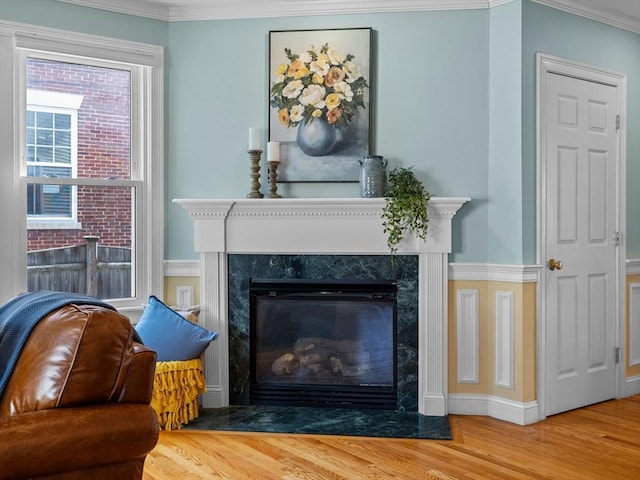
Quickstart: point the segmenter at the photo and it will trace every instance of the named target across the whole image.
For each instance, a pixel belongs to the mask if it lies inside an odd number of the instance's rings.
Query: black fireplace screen
[[[251,285],[250,331],[251,345],[250,399],[253,404],[269,404],[346,406],[395,409],[397,401],[396,360],[396,303],[397,287],[393,281],[359,281],[355,282],[270,280],[252,280]]]

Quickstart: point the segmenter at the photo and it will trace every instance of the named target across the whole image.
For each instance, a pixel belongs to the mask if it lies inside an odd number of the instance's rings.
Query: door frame
[[[616,398],[621,397],[624,393],[625,371],[624,365],[625,359],[626,334],[624,320],[625,316],[626,254],[626,133],[627,78],[624,74],[537,52],[536,57],[537,74],[536,79],[536,181],[537,199],[536,203],[537,241],[536,257],[540,270],[537,292],[538,313],[537,326],[537,358],[536,362],[537,378],[537,396],[539,408],[539,421],[547,417],[546,334],[546,261],[547,257],[546,246],[546,174],[543,156],[546,149],[546,132],[545,127],[546,109],[544,100],[547,94],[545,81],[547,74],[557,74],[616,87],[617,97],[617,111],[621,119],[621,126],[618,136],[616,218],[616,230],[621,233],[621,243],[616,252],[616,338],[620,352],[620,360],[616,367]]]

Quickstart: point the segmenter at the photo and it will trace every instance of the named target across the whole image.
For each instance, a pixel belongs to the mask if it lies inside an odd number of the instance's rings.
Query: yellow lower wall
[[[519,283],[479,280],[450,280],[448,284],[448,361],[449,371],[448,375],[449,393],[490,395],[524,403],[536,400],[536,356],[537,316],[536,283]],[[479,341],[478,362],[479,381],[475,383],[458,383],[457,378],[457,293],[461,290],[477,291],[478,305],[478,337]],[[515,348],[515,380],[513,389],[498,386],[496,380],[496,296],[497,292],[510,292],[514,294]],[[195,304],[199,304],[199,277],[189,276],[164,277],[164,302],[173,306],[176,302],[176,286],[194,286]],[[629,293],[631,284],[640,283],[640,275],[628,275],[626,282],[626,313],[627,345],[625,350],[629,352]],[[629,360],[627,356],[626,361],[626,377],[640,376],[640,364],[629,368]]]
[[[194,289],[194,304],[198,306],[200,295],[200,278],[192,276],[179,276],[169,277],[167,275],[164,279],[164,302],[168,305],[176,305],[177,301],[176,290],[176,286],[192,286]]]
[[[625,350],[627,353],[625,360],[626,370],[626,378],[640,376],[640,365],[629,366],[630,362],[629,355],[631,341],[640,341],[640,339],[631,339],[629,334],[630,330],[630,297],[631,285],[640,283],[640,275],[628,275],[626,282],[626,305],[625,309],[626,313],[625,317],[626,323],[626,333],[627,331],[626,340],[627,344]]]
[[[527,402],[536,400],[536,283],[519,283],[484,281],[453,280],[449,282],[448,307],[449,311],[448,332],[448,377],[449,393],[492,395],[519,402]],[[478,352],[478,383],[458,383],[457,316],[457,293],[462,290],[477,292]],[[496,374],[496,295],[499,291],[513,293],[514,311],[514,384],[513,389],[497,385]]]

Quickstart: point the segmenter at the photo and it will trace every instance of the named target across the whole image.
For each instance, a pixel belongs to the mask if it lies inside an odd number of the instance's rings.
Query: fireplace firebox
[[[397,409],[397,286],[395,281],[252,279],[250,283],[250,403],[257,405],[321,406],[355,408]]]

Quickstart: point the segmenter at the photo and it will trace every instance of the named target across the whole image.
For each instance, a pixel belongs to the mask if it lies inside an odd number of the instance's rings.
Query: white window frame
[[[0,278],[0,303],[5,301],[26,289],[26,234],[27,226],[26,203],[26,184],[31,183],[119,186],[135,187],[135,230],[132,237],[136,276],[131,280],[135,287],[135,297],[108,301],[135,322],[150,294],[163,295],[164,217],[164,192],[163,99],[164,55],[162,46],[152,45],[9,22],[0,22],[0,64],[8,67],[0,69],[0,168],[7,174],[0,177],[0,224],[12,227],[0,229],[0,264],[4,267]],[[27,102],[25,61],[27,55],[51,58],[58,57],[65,62],[74,57],[78,61],[120,68],[125,64],[130,66],[132,73],[132,139],[131,148],[132,180],[70,179],[39,179],[26,176],[26,111]]]

